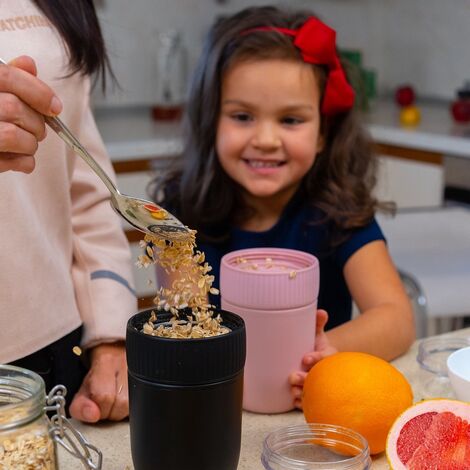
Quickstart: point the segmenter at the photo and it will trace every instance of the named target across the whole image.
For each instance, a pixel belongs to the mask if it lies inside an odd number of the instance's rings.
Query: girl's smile
[[[314,163],[316,155],[322,148],[323,142],[319,132],[320,126],[320,115],[319,111],[320,97],[317,81],[312,67],[306,64],[289,60],[273,59],[265,59],[256,61],[244,61],[236,63],[225,73],[222,84],[221,109],[217,132],[216,148],[219,160],[225,172],[243,188],[246,202],[255,207],[260,203],[278,207],[280,212],[299,186],[302,179]]]
[[[258,174],[272,174],[287,162],[279,160],[257,159],[253,159],[243,158],[243,160],[248,166],[253,171]]]

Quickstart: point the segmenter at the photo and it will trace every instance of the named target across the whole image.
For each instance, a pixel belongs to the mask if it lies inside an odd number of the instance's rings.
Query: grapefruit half
[[[420,402],[412,406],[396,419],[388,435],[386,449],[387,457],[392,470],[416,470],[449,469],[461,470],[470,469],[470,403],[444,399],[434,399]]]

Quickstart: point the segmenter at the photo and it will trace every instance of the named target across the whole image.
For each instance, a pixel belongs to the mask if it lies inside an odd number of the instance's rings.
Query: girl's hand
[[[323,358],[337,352],[336,348],[331,345],[325,333],[324,328],[328,320],[328,313],[324,310],[318,310],[316,317],[315,348],[314,350],[305,354],[302,360],[302,371],[294,371],[289,377],[289,382],[291,386],[291,393],[294,399],[294,403],[297,408],[302,409],[302,404],[301,400],[304,382],[307,374],[311,367]]]
[[[16,58],[7,65],[0,64],[0,173],[10,170],[30,173],[35,167],[34,155],[40,142],[45,138],[46,132],[43,114],[51,116],[59,114],[62,109],[62,105],[60,101],[55,95],[52,89],[36,77],[37,72],[35,62],[30,57],[22,56]]]
[[[127,369],[125,347],[123,343],[103,344],[91,349],[91,368],[84,380],[80,389],[75,396],[70,407],[70,414],[78,420],[86,422],[96,422],[103,419],[118,421],[128,416],[129,409],[128,396]]]

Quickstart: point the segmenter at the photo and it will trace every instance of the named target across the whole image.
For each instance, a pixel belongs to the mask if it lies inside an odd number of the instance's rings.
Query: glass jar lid
[[[432,337],[421,340],[418,347],[417,361],[421,368],[440,377],[447,377],[448,373],[447,368],[447,359],[450,354],[459,349],[470,346],[470,339],[462,337]]]

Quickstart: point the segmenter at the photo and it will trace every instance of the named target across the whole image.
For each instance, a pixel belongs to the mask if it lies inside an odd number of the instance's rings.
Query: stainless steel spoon
[[[115,211],[119,214],[130,224],[140,231],[153,235],[159,238],[171,241],[180,241],[188,238],[190,231],[186,226],[170,213],[166,211],[160,212],[155,212],[144,207],[147,206],[156,206],[152,202],[120,193],[116,186],[109,176],[83,146],[79,141],[58,117],[51,117],[45,116],[45,121],[54,132],[76,153],[86,162],[103,182],[111,194],[111,204]],[[0,58],[0,63],[7,65],[7,63]],[[157,218],[163,214],[164,218]]]
[[[174,216],[167,211],[163,210],[156,212],[145,207],[157,207],[155,204],[147,200],[130,196],[120,193],[113,182],[106,173],[74,136],[59,118],[45,116],[45,121],[59,136],[70,147],[87,163],[100,178],[106,186],[111,194],[111,204],[115,211],[119,214],[130,224],[142,232],[150,234],[166,240],[173,241],[184,240],[189,236],[190,232],[188,228]],[[154,218],[162,214],[164,218]]]

